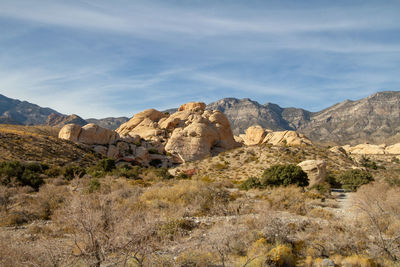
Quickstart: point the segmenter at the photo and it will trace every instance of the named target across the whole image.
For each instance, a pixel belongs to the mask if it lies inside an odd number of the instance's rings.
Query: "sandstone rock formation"
[[[342,147],[338,146],[335,146],[331,148],[330,147],[329,151],[339,154],[342,154],[347,155],[347,154],[346,150]]]
[[[171,115],[163,113],[153,109],[146,110],[137,114],[130,120],[126,123],[120,126],[116,131],[122,137],[132,135],[137,135],[146,140],[156,142],[163,144],[166,152],[172,155],[176,162],[192,161],[203,158],[213,152],[221,151],[234,148],[238,145],[235,141],[231,130],[229,122],[224,114],[219,111],[205,111],[205,103],[200,103],[193,102],[182,105],[177,112]]]
[[[325,181],[326,173],[326,167],[327,165],[325,161],[321,160],[307,160],[298,164],[302,169],[303,171],[307,173],[309,180],[309,186],[312,186],[316,184],[321,183]]]
[[[68,140],[74,142],[78,142],[79,136],[81,132],[82,128],[80,125],[74,124],[67,124],[59,131],[59,135],[57,136],[61,139]]]
[[[390,146],[387,146],[385,149],[385,154],[400,154],[400,143],[395,144]]]
[[[107,157],[122,161],[135,162],[144,165],[148,165],[153,163],[152,160],[157,158],[159,160],[155,162],[161,166],[168,167],[171,163],[168,157],[158,150],[159,149],[158,144],[154,144],[140,139],[140,137],[136,135],[121,137],[114,131],[106,129],[94,124],[88,124],[82,127],[80,125],[72,124],[67,124],[59,131],[59,138],[84,144],[92,147],[95,152]],[[149,151],[156,151],[157,155],[149,158]]]
[[[243,140],[244,144],[248,145],[269,144],[282,146],[281,145],[295,146],[312,145],[312,142],[305,136],[294,131],[283,131],[271,132],[273,131],[263,129],[261,126],[257,125],[256,126],[252,126],[247,129],[245,135],[239,135]]]
[[[312,145],[312,143],[305,135],[298,133],[294,131],[280,131],[276,132],[269,132],[263,141],[263,143],[268,143],[274,145],[282,145],[295,146]]]
[[[257,125],[256,126],[252,126],[247,129],[246,132],[244,140],[245,144],[249,146],[253,145],[257,145],[262,143],[267,133],[261,126]]]
[[[347,153],[353,154],[368,155],[396,154],[400,154],[400,143],[395,144],[390,146],[386,146],[385,144],[378,145],[370,144],[365,143],[367,144],[361,144],[354,146],[346,145],[342,147]]]
[[[171,115],[163,113],[154,109],[148,109],[137,114],[127,122],[123,124],[115,131],[103,128],[94,124],[88,124],[82,127],[74,124],[70,124],[63,127],[59,133],[59,138],[81,143],[92,146],[94,150],[102,155],[126,161],[150,162],[169,162],[171,160],[176,163],[201,159],[208,155],[237,147],[238,143],[234,140],[229,122],[224,114],[219,111],[215,111],[205,110],[205,103],[190,102],[181,106],[177,112]]]
[[[349,154],[366,154],[364,155],[373,154],[385,154],[385,149],[386,145],[384,144],[380,145],[368,144],[360,144],[353,147],[349,145],[348,145],[341,147]]]

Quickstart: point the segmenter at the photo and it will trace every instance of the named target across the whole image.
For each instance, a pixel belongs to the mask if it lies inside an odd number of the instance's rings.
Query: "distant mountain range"
[[[0,124],[30,125],[45,125],[57,127],[61,127],[66,124],[73,123],[78,124],[83,126],[88,123],[94,123],[105,128],[114,129],[118,128],[124,122],[128,121],[127,117],[97,119],[83,119],[79,116],[74,114],[70,115],[65,115],[49,108],[44,108],[26,101],[23,101],[12,99],[0,94]]]
[[[386,91],[374,94],[366,98],[355,101],[347,100],[318,112],[312,112],[299,108],[283,108],[276,104],[268,103],[263,105],[249,99],[225,98],[207,105],[207,109],[215,109],[224,112],[230,121],[233,132],[237,135],[244,132],[248,127],[258,124],[265,128],[273,130],[294,130],[302,133],[309,137],[313,142],[337,144],[355,144],[363,142],[378,143],[392,143],[400,141],[400,91]],[[74,123],[82,125],[89,123],[94,123],[109,129],[115,129],[128,120],[127,117],[96,119],[83,119],[76,115],[65,115],[49,108],[43,108],[31,103],[8,98],[0,94],[0,123],[28,125],[47,125],[60,127],[68,123]],[[171,109],[167,111],[173,113],[177,109]]]
[[[378,143],[391,143],[400,141],[400,91],[386,91],[374,94],[366,98],[355,101],[347,100],[341,103],[336,104],[328,108],[318,112],[311,112],[303,109],[295,108],[283,108],[275,104],[267,103],[263,105],[249,99],[244,99],[226,98],[212,103],[207,106],[208,109],[216,109],[220,110],[226,114],[231,123],[231,126],[235,134],[243,133],[248,127],[257,124],[272,130],[294,130],[304,134],[310,138],[314,142],[338,144],[355,144],[363,142]]]

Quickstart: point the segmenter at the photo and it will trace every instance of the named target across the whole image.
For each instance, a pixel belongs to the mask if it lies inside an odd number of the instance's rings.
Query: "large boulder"
[[[313,185],[321,183],[325,181],[326,173],[326,162],[322,160],[307,160],[298,164],[302,169],[303,171],[307,173],[309,180],[309,186],[313,186]]]
[[[371,154],[385,154],[385,149],[386,145],[384,144],[379,145],[369,144],[360,144],[353,147],[347,145],[342,147],[345,149],[347,153],[356,154],[362,154],[366,155]]]
[[[400,154],[400,143],[395,144],[390,146],[387,146],[385,149],[385,154]]]
[[[80,134],[82,130],[82,128],[80,125],[74,124],[66,124],[59,132],[58,137],[61,139],[68,140],[74,142],[78,142],[78,139]]]
[[[168,116],[161,112],[154,109],[147,109],[137,114],[133,117],[127,122],[121,125],[116,131],[118,133],[122,136],[127,135],[138,135],[145,139],[151,137],[160,135],[161,133],[157,127],[157,122],[162,118]]]
[[[257,125],[253,126],[252,126],[247,129],[246,132],[244,140],[245,145],[251,146],[252,145],[258,145],[262,143],[267,133],[261,126]]]
[[[206,107],[206,104],[202,102],[190,102],[185,104],[184,104],[179,107],[178,110],[178,111],[193,110],[202,110],[204,111]]]
[[[294,131],[290,131],[285,131],[269,132],[266,136],[263,141],[263,143],[266,143],[274,145],[280,145],[297,146],[301,146],[312,145],[312,143],[305,135],[298,133]]]
[[[83,126],[80,134],[78,140],[78,142],[90,145],[95,145],[93,144],[102,145],[106,145],[111,144],[115,142],[117,138],[117,134],[114,131],[100,127],[100,126],[91,123],[84,126]]]

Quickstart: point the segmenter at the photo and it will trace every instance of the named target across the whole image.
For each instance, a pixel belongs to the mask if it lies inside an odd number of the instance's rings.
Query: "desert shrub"
[[[336,176],[333,172],[329,171],[331,172],[328,172],[325,178],[325,181],[329,184],[331,188],[341,188],[342,186],[342,185],[339,181],[337,175]]]
[[[108,159],[103,159],[98,162],[97,164],[97,168],[105,172],[110,172],[114,170],[116,168],[115,161],[114,159],[106,158]]]
[[[37,173],[31,170],[27,169],[25,169],[22,175],[19,180],[21,184],[21,185],[25,186],[26,185],[30,186],[36,190],[40,189],[39,188],[44,182],[43,178]]]
[[[44,174],[48,177],[57,177],[61,175],[62,175],[62,169],[60,167],[56,166],[53,166],[49,167],[46,171],[45,169]]]
[[[230,193],[214,184],[205,183],[200,181],[190,180],[180,180],[171,186],[164,184],[160,184],[156,187],[151,187],[141,195],[141,201],[152,207],[162,208],[166,209],[172,207],[176,208],[183,207],[187,209],[184,211],[193,215],[200,216],[206,214],[223,214],[227,212],[227,206],[231,198]]]
[[[260,181],[262,186],[282,186],[280,185],[287,186],[293,184],[303,187],[308,185],[309,183],[307,175],[300,167],[292,164],[287,164],[285,165],[275,165],[265,170]]]
[[[179,265],[180,266],[194,267],[201,266],[215,266],[215,262],[214,262],[217,257],[218,256],[208,252],[202,252],[195,250],[197,251],[187,251],[180,254],[176,261]]]
[[[162,164],[162,160],[158,159],[153,159],[149,162],[150,166],[155,167],[160,167]]]
[[[195,222],[191,220],[187,219],[174,219],[167,222],[159,224],[157,231],[158,236],[163,240],[167,239],[170,240],[174,240],[178,237],[186,235],[189,231],[193,230],[196,226]]]
[[[7,185],[12,182],[12,179],[17,179],[22,176],[22,175],[24,171],[24,167],[20,162],[14,161],[9,162],[5,161],[0,163],[0,176],[1,182],[3,185]]]
[[[140,166],[133,166],[125,164],[124,165],[117,167],[113,172],[115,175],[127,178],[128,179],[138,179],[140,174],[141,174],[142,170]]]
[[[347,189],[352,191],[356,191],[361,185],[367,184],[372,181],[374,181],[374,179],[372,175],[368,172],[358,169],[354,169],[352,170],[348,170],[343,173],[339,175],[338,179],[342,185],[342,189]]]
[[[290,247],[283,245],[279,245],[272,249],[271,249],[267,255],[267,258],[266,263],[270,266],[277,266],[281,267],[286,266],[295,266],[295,258]]]
[[[156,175],[155,176],[164,180],[168,180],[173,178],[174,176],[169,173],[167,168],[154,168],[153,170],[152,168],[152,172]]]
[[[96,191],[100,188],[100,183],[98,179],[96,178],[92,178],[89,183],[88,188],[88,192],[91,193],[95,192]]]
[[[158,150],[155,148],[149,148],[148,151],[149,154],[159,154]]]
[[[378,169],[378,166],[376,162],[375,161],[371,161],[370,158],[363,155],[360,161],[360,163],[363,167],[368,168],[370,168],[376,170]]]
[[[310,189],[310,190],[314,190],[318,191],[318,193],[325,195],[330,193],[331,185],[328,183],[320,183],[313,185]]]
[[[11,185],[26,186],[30,186],[36,190],[44,183],[43,179],[40,175],[43,171],[41,165],[37,163],[31,163],[24,165],[19,162],[13,161],[15,162],[4,162],[0,163],[0,180],[3,185]]]
[[[214,164],[213,167],[214,168],[217,170],[223,170],[228,168],[229,167],[227,163],[228,162],[219,163],[221,162]]]
[[[259,179],[255,177],[251,177],[246,180],[246,181],[241,184],[239,188],[243,190],[248,190],[252,188],[262,188],[262,187],[261,183]]]
[[[268,202],[271,208],[278,210],[286,210],[300,215],[304,215],[307,213],[306,206],[306,195],[303,193],[301,188],[292,185],[292,186],[274,188],[268,192],[264,197]]]
[[[186,179],[189,179],[190,178],[185,172],[181,172],[174,178],[184,180]]]
[[[75,165],[69,165],[65,167],[64,167],[62,171],[62,173],[65,179],[67,180],[71,180],[77,177],[77,178],[81,178],[86,174],[86,170],[83,168],[79,166]]]

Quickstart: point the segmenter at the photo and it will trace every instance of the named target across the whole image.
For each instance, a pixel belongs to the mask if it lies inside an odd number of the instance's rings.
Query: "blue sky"
[[[167,109],[191,101],[203,101],[207,103],[226,97],[250,98],[261,103],[272,102],[284,107],[293,106],[316,111],[347,99],[359,99],[381,90],[400,91],[400,1],[342,1],[320,0],[294,1],[176,0],[80,0],[0,0],[0,94],[24,100],[55,109],[66,114],[76,113],[84,117],[130,116],[146,108]]]

